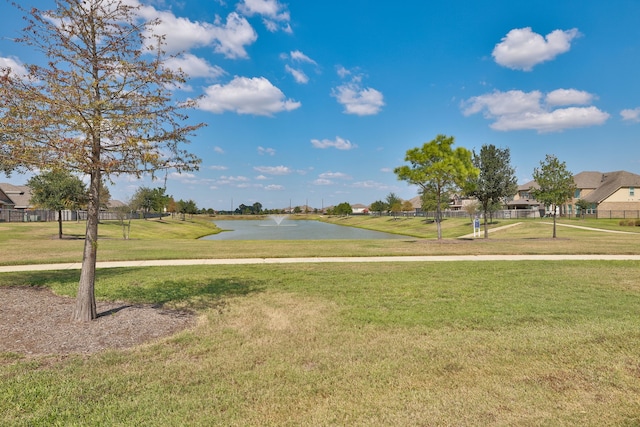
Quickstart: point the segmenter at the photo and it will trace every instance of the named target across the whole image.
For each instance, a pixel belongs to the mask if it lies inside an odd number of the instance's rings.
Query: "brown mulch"
[[[170,335],[187,328],[195,324],[195,316],[191,313],[168,310],[148,305],[136,305],[120,302],[97,302],[98,319],[90,322],[75,322],[70,320],[76,299],[56,295],[47,288],[21,287],[1,287],[0,292],[0,352],[7,352],[23,354],[27,356],[51,355],[90,354],[109,349],[125,349]]]

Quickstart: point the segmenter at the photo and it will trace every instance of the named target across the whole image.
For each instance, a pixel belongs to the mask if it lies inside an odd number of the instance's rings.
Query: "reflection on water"
[[[331,224],[310,220],[285,220],[278,224],[272,219],[266,220],[213,220],[217,227],[223,230],[231,230],[212,235],[203,237],[204,240],[310,240],[343,239],[406,239],[406,236],[367,230],[356,228]]]

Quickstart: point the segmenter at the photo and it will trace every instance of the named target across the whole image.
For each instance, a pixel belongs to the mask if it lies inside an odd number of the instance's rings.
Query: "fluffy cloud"
[[[317,65],[316,61],[315,61],[306,55],[302,52],[298,50],[290,52],[290,56],[293,61],[300,62],[309,63],[315,65]]]
[[[259,154],[262,155],[271,155],[271,156],[275,155],[276,151],[275,149],[271,148],[267,148],[260,146],[257,149]]]
[[[281,4],[276,0],[245,0],[238,5],[238,10],[242,13],[248,16],[260,15],[263,19],[264,24],[269,31],[274,32],[281,28],[284,32],[291,32],[291,28],[289,24],[290,19],[290,15],[285,6]]]
[[[200,99],[198,104],[200,109],[216,113],[222,113],[226,111],[233,111],[239,114],[249,114],[267,116],[271,116],[276,113],[284,111],[291,111],[300,107],[301,103],[285,98],[284,94],[267,79],[262,77],[253,78],[235,77],[232,81],[225,85],[218,84],[210,86],[205,89],[204,97]]]
[[[285,70],[292,75],[297,83],[304,84],[308,83],[309,79],[309,78],[302,70],[293,68],[288,65],[285,65]]]
[[[269,166],[262,166],[254,167],[254,171],[255,170],[262,173],[270,175],[287,175],[292,173],[293,171],[288,167],[284,166],[280,165],[282,166],[277,166],[273,167]]]
[[[544,37],[540,34],[534,33],[530,27],[526,28],[513,29],[494,48],[492,55],[497,63],[508,68],[520,70],[529,71],[537,64],[553,59],[558,55],[566,52],[570,49],[572,40],[581,35],[576,28],[567,31],[555,30]]]
[[[325,180],[339,179],[343,179],[348,180],[353,178],[347,174],[340,172],[326,172],[319,175],[319,178]]]
[[[640,122],[640,107],[633,109],[626,109],[621,111],[620,113],[624,121],[636,122]]]
[[[482,112],[485,118],[492,120],[491,128],[502,131],[522,130],[527,129],[535,130],[540,133],[561,131],[565,129],[601,125],[609,118],[609,114],[593,106],[586,106],[594,97],[588,93],[571,89],[561,89],[548,93],[545,97],[540,91],[524,92],[516,90],[505,92],[496,91],[492,93],[470,98],[462,103],[462,113],[466,116]],[[562,105],[565,108],[554,108]]]
[[[548,105],[556,106],[571,105],[587,105],[591,103],[594,98],[595,97],[587,92],[570,89],[559,89],[551,92],[546,95],[545,100]]]
[[[169,53],[175,53],[188,50],[197,47],[213,46],[214,50],[228,58],[244,58],[249,57],[244,47],[257,41],[257,35],[254,29],[244,17],[235,12],[229,13],[224,24],[219,17],[214,23],[192,21],[186,18],[176,17],[171,11],[161,11],[149,6],[143,6],[139,12],[140,16],[146,20],[160,19],[160,24],[152,28],[153,33],[165,35],[165,50]]]
[[[309,78],[302,68],[303,65],[309,64],[317,66],[317,63],[312,59],[299,50],[295,50],[297,51],[292,51],[288,54],[284,53],[280,55],[281,59],[286,60],[290,60],[291,64],[285,65],[285,71],[293,76],[295,81],[300,84],[306,84],[309,82]],[[295,66],[293,66],[295,62]]]
[[[200,77],[211,78],[217,78],[225,74],[225,71],[221,68],[217,66],[213,66],[203,59],[189,53],[185,53],[176,57],[172,57],[165,61],[165,66],[170,69],[175,70],[181,69],[186,75],[192,78]]]
[[[361,116],[378,114],[385,104],[383,94],[377,90],[372,88],[362,88],[358,79],[354,79],[352,82],[344,84],[333,89],[332,94],[343,107],[346,114],[353,114]]]
[[[279,191],[284,190],[284,186],[275,184],[271,184],[264,187],[264,190],[269,191]]]
[[[318,186],[325,185],[330,185],[334,184],[332,180],[320,178],[315,180],[312,183],[315,185],[320,185]]]
[[[325,139],[322,140],[314,139],[311,140],[312,145],[316,148],[322,149],[331,148],[335,148],[339,150],[349,150],[357,148],[357,145],[353,144],[349,141],[337,136],[335,140],[331,140]]]
[[[10,69],[11,76],[23,78],[27,75],[27,70],[17,58],[9,57],[0,57],[0,69]]]

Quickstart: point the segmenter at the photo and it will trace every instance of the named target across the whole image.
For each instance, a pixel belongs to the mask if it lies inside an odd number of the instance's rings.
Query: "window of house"
[[[635,191],[634,187],[629,187],[629,196],[634,196]]]
[[[577,199],[581,198],[580,197],[581,190],[580,189],[576,189],[574,194],[574,198]]]

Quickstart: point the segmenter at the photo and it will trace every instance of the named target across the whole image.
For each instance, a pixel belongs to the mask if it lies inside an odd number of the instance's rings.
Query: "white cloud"
[[[345,114],[353,114],[361,116],[378,114],[385,104],[383,94],[377,90],[372,88],[363,88],[361,85],[361,76],[356,76],[349,82],[337,87],[332,90],[332,94],[344,108]]]
[[[219,146],[215,146],[213,149],[213,151],[219,154],[224,154],[224,150],[220,147]]]
[[[284,32],[291,32],[291,28],[289,24],[290,19],[290,15],[285,5],[280,4],[277,0],[245,0],[238,5],[238,10],[242,13],[248,16],[260,15],[263,19],[264,24],[269,31],[274,32],[281,28]]]
[[[353,144],[349,141],[337,136],[335,140],[331,140],[325,139],[322,140],[314,139],[311,140],[312,145],[316,148],[322,149],[331,148],[335,148],[339,150],[349,150],[357,148],[357,145]]]
[[[211,170],[215,170],[220,171],[228,170],[228,168],[227,166],[219,165],[211,165],[213,166],[209,166],[210,171]]]
[[[319,178],[319,179],[314,180],[312,183],[315,185],[332,185],[333,183],[334,182],[328,179]]]
[[[309,78],[302,70],[296,69],[293,68],[288,65],[285,65],[285,70],[292,75],[297,83],[304,84],[308,83],[309,79]]]
[[[633,109],[626,109],[621,111],[620,113],[624,121],[636,122],[640,122],[640,107]]]
[[[265,154],[273,156],[276,152],[276,150],[272,148],[266,148],[259,146],[257,149],[259,154],[261,155],[265,155]]]
[[[546,104],[556,106],[573,105],[587,105],[591,103],[594,98],[595,97],[587,92],[570,89],[559,89],[551,92],[546,95]]]
[[[143,6],[138,13],[146,20],[160,19],[160,23],[152,28],[153,33],[164,35],[166,44],[163,48],[169,53],[175,53],[188,50],[195,47],[202,47],[213,46],[214,50],[228,58],[244,58],[249,57],[244,47],[257,41],[257,33],[245,18],[234,11],[227,16],[225,23],[218,17],[214,23],[192,21],[186,18],[177,17],[170,11],[160,11],[150,6]]]
[[[210,78],[217,78],[225,74],[224,70],[218,66],[214,66],[212,65],[204,59],[189,53],[185,53],[176,57],[172,57],[165,61],[165,66],[172,70],[181,70],[191,78],[201,77]]]
[[[0,69],[10,69],[10,76],[14,77],[23,78],[27,76],[27,70],[17,58],[11,57],[0,57]]]
[[[351,74],[351,71],[342,66],[338,66],[336,71],[339,77],[344,78],[345,78]]]
[[[270,191],[279,191],[284,190],[284,186],[280,185],[272,184],[264,187],[265,190]]]
[[[247,186],[250,179],[244,176],[221,176],[215,184],[220,185],[230,185],[234,186],[243,187],[243,188]]]
[[[561,131],[565,129],[601,125],[609,118],[609,114],[593,106],[558,108],[552,108],[559,105],[583,104],[593,99],[593,95],[575,90],[560,90],[551,92],[544,98],[547,102],[543,104],[543,94],[537,90],[527,93],[515,90],[506,92],[495,92],[471,98],[463,102],[461,106],[465,116],[482,112],[484,117],[494,121],[490,126],[494,130],[506,131],[530,129],[540,133]]]
[[[333,179],[344,179],[348,180],[353,178],[347,174],[340,172],[326,172],[321,174],[320,173],[319,178],[322,179],[330,180]]]
[[[289,167],[284,166],[280,165],[282,166],[269,167],[271,166],[262,166],[254,167],[254,170],[269,175],[287,175],[293,172],[292,171]]]
[[[530,27],[511,30],[495,47],[492,53],[492,55],[497,63],[508,68],[520,70],[529,71],[537,64],[554,59],[558,55],[569,51],[571,47],[571,41],[580,35],[576,28],[567,31],[557,30],[553,31],[544,37],[539,34],[533,32]]]
[[[298,50],[290,52],[290,56],[293,61],[309,63],[312,64],[317,65],[315,61],[306,55],[302,52]]]
[[[225,26],[216,26],[213,32],[215,39],[215,51],[222,54],[228,58],[244,58],[248,57],[244,46],[254,43],[257,39],[257,35],[255,31],[244,17],[242,17],[235,13],[228,14]]]
[[[387,189],[390,187],[388,185],[373,181],[369,180],[366,181],[361,181],[354,183],[354,184],[350,186],[354,188],[377,189],[382,190]]]
[[[267,116],[271,116],[276,113],[284,111],[291,111],[299,108],[301,104],[290,99],[286,99],[283,93],[268,80],[262,77],[252,78],[236,77],[226,85],[215,84],[205,89],[205,95],[199,101],[198,105],[200,109],[216,113],[222,113],[226,111],[231,111],[241,114],[249,114]]]

